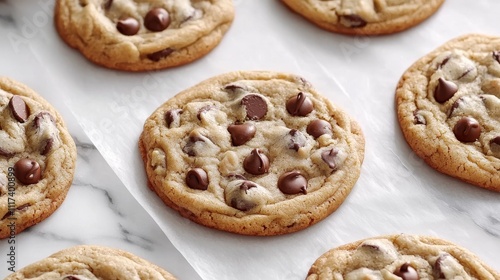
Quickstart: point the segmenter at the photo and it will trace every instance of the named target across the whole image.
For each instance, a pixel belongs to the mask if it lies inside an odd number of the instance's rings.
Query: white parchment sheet
[[[416,60],[448,40],[466,33],[500,34],[500,1],[448,0],[434,16],[415,28],[393,35],[377,37],[344,36],[322,30],[293,13],[277,0],[239,0],[235,2],[236,12],[235,21],[220,45],[205,57],[188,65],[163,71],[140,73],[126,73],[97,67],[61,41],[52,24],[37,26],[37,34],[30,39],[29,46],[40,65],[45,68],[55,92],[63,98],[89,136],[132,194],[151,215],[176,247],[204,279],[304,279],[313,261],[327,249],[352,241],[381,234],[404,233],[435,235],[467,247],[496,269],[500,271],[500,194],[482,190],[434,171],[413,154],[404,140],[396,119],[394,100],[395,87],[402,73]],[[248,237],[216,231],[190,222],[168,208],[147,187],[143,164],[139,155],[137,143],[145,119],[161,104],[179,92],[209,77],[234,70],[270,70],[290,72],[301,75],[335,103],[341,106],[360,123],[366,138],[366,154],[361,176],[353,190],[339,210],[318,224],[300,232],[278,237]]]

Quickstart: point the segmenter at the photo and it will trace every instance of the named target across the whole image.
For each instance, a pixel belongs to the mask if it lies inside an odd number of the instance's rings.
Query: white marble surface
[[[500,271],[500,195],[477,188],[435,172],[414,156],[402,137],[394,113],[394,87],[402,72],[414,61],[447,40],[464,33],[475,32],[499,35],[500,18],[493,11],[500,9],[500,1],[477,0],[472,7],[468,0],[449,0],[435,16],[417,27],[400,34],[380,37],[345,37],[322,31],[290,12],[277,1],[236,0],[236,20],[221,45],[206,57],[189,65],[165,71],[137,74],[120,73],[97,67],[58,40],[51,21],[53,0],[0,1],[0,34],[8,39],[0,47],[0,74],[14,77],[36,89],[64,112],[75,112],[76,119],[69,120],[73,133],[81,133],[75,122],[80,123],[111,167],[107,167],[95,149],[84,149],[93,145],[79,145],[79,173],[70,194],[60,210],[45,222],[20,235],[19,262],[31,262],[70,244],[89,243],[108,244],[130,250],[174,272],[182,279],[195,279],[195,274],[170,244],[169,239],[204,279],[303,279],[309,266],[319,254],[334,246],[374,235],[402,232],[439,236],[468,248],[494,268]],[[145,179],[138,157],[136,142],[143,120],[162,102],[177,92],[213,75],[238,69],[264,69],[290,71],[305,76],[322,92],[343,107],[359,121],[367,139],[367,152],[360,179],[342,207],[324,221],[311,228],[295,234],[272,238],[241,237],[209,230],[187,221],[165,207],[145,187]],[[71,100],[64,101],[56,95],[63,94]],[[142,206],[134,201],[127,188]]]

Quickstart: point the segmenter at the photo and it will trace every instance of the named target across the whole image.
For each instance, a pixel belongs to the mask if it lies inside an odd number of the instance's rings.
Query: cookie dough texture
[[[49,216],[61,205],[71,185],[74,175],[76,159],[76,148],[73,140],[69,134],[61,117],[51,105],[35,92],[24,85],[8,78],[0,77],[0,238],[5,238],[19,232],[43,220]]]
[[[434,14],[445,0],[282,0],[288,7],[323,29],[338,33],[353,35],[377,35],[394,33],[405,30],[418,24]]]
[[[359,125],[338,107],[321,95],[303,78],[290,74],[259,71],[227,73],[207,80],[178,94],[163,104],[146,120],[139,144],[150,186],[167,205],[178,211],[185,217],[205,226],[236,233],[250,235],[275,235],[298,231],[318,222],[338,208],[349,193],[360,174],[360,168],[364,153],[364,139]]]
[[[434,237],[400,234],[401,235],[382,236],[358,241],[329,250],[317,259],[309,270],[306,280],[339,279],[374,279],[398,280],[425,279],[472,279],[493,280],[500,279],[500,274],[492,269],[471,252],[466,249],[447,241]]]
[[[125,251],[106,247],[89,245],[80,245],[60,251],[40,261],[27,266],[16,272],[8,276],[4,280],[17,280],[32,279],[47,280],[51,279],[66,280],[91,280],[104,279],[102,280],[121,279],[154,280],[172,280],[176,279],[172,274],[146,260]]]
[[[58,33],[65,42],[72,47],[77,49],[88,59],[100,65],[113,69],[133,71],[141,71],[161,69],[186,64],[204,56],[219,44],[232,22],[234,15],[232,0],[195,1],[191,0],[143,0],[139,1],[129,0],[57,0],[55,8],[55,21]],[[147,14],[154,9],[163,9],[163,16],[156,12],[156,17],[146,19]]]
[[[401,77],[396,90],[396,104],[399,123],[407,142],[419,157],[436,170],[483,188],[500,192],[500,54],[500,38],[482,35],[466,35],[452,40],[415,62]]]

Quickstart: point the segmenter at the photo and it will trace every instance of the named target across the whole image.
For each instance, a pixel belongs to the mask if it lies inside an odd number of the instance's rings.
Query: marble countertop
[[[214,74],[232,70],[261,68],[291,70],[305,74],[322,90],[334,88],[336,101],[359,119],[367,138],[367,153],[360,179],[343,206],[329,218],[310,229],[292,235],[262,240],[220,234],[185,221],[177,215],[157,210],[130,188],[133,183],[124,176],[124,169],[117,168],[118,159],[115,153],[108,151],[103,143],[90,140],[89,120],[74,112],[85,112],[87,103],[66,102],[56,94],[70,89],[74,81],[92,81],[93,75],[102,75],[103,80],[114,82],[145,82],[140,76],[113,72],[95,66],[59,41],[53,29],[52,19],[54,0],[0,0],[0,75],[12,77],[37,91],[58,109],[63,116],[77,145],[78,153],[76,176],[66,199],[60,208],[46,220],[16,236],[16,270],[62,249],[79,244],[97,244],[123,249],[142,257],[166,269],[182,279],[235,279],[254,279],[261,268],[252,259],[265,263],[274,263],[276,258],[269,254],[265,255],[256,244],[273,248],[275,243],[285,247],[289,244],[309,245],[306,259],[297,261],[297,255],[287,254],[296,259],[281,267],[280,271],[267,279],[303,279],[313,258],[334,245],[396,230],[421,234],[436,235],[468,248],[499,272],[500,222],[499,194],[476,188],[433,171],[414,155],[402,138],[394,115],[374,119],[370,107],[393,106],[393,90],[399,76],[410,63],[448,39],[466,32],[482,32],[498,35],[499,17],[480,13],[486,9],[499,10],[500,3],[478,0],[472,9],[467,0],[448,0],[439,13],[448,19],[463,15],[466,11],[476,16],[476,21],[464,20],[459,23],[440,21],[436,17],[404,34],[375,38],[327,36],[315,27],[293,15],[276,1],[234,0],[237,17],[225,40],[213,53],[198,62],[169,71],[146,73],[146,78],[153,76],[173,82],[169,90],[175,92]],[[220,255],[220,251],[208,249],[210,238],[226,238],[227,244],[246,246],[260,257],[242,256],[239,260]],[[308,39],[319,45],[331,45],[334,51],[344,52],[342,57],[333,55],[325,60],[334,65],[342,63],[353,67],[325,67],[320,56],[310,49]],[[271,33],[259,34],[266,17],[276,21],[291,20],[290,26],[280,25],[278,35]],[[8,275],[7,253],[9,246],[5,240],[0,240],[0,279]],[[123,101],[131,95],[109,94],[118,113],[137,108]],[[360,75],[354,65],[368,68],[373,63],[377,64],[378,79]],[[240,64],[233,65],[234,49],[241,53],[258,54],[257,58],[241,59]],[[289,46],[312,63],[305,65],[293,60]],[[401,64],[389,65],[388,60],[372,54],[387,51]],[[52,74],[66,72],[83,76],[60,80]],[[379,95],[366,106],[360,93]],[[178,233],[169,228],[169,222],[191,231]],[[391,49],[390,40],[397,40],[406,47]],[[154,108],[150,103],[147,110],[138,110],[137,114],[146,116]],[[425,38],[428,44],[419,44],[407,38]],[[164,96],[151,92],[150,97],[159,103]],[[294,32],[302,34],[305,43],[293,39]],[[274,44],[267,55],[258,50],[269,50],[263,42]],[[278,41],[282,33],[290,37],[285,43]],[[74,67],[63,64],[64,60],[80,64]],[[269,6],[257,11],[258,2]],[[328,236],[314,236],[316,232],[328,233]],[[304,248],[297,248],[296,254],[302,254]],[[418,213],[411,209],[423,205]],[[258,12],[260,21],[252,21]],[[384,97],[376,91],[390,93]],[[219,258],[228,261],[216,264]],[[60,55],[59,61],[49,60]],[[138,137],[132,134],[132,143]],[[287,53],[282,59],[279,52]],[[155,91],[164,91],[161,86]]]

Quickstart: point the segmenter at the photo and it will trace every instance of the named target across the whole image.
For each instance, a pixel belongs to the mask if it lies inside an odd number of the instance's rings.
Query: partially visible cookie
[[[407,280],[430,279],[470,279],[493,280],[500,279],[500,274],[491,268],[471,252],[466,249],[447,241],[434,237],[402,234],[398,235],[382,236],[362,240],[351,243],[329,250],[317,259],[311,267],[308,273],[307,280],[337,279],[375,279]]]
[[[99,246],[87,245],[81,245],[65,249],[54,254],[40,261],[29,265],[6,277],[5,280],[43,279],[72,280],[123,279],[152,280],[175,280],[176,278],[171,274],[158,266],[128,252],[122,250]]]
[[[231,232],[250,235],[275,235],[298,231],[322,220],[340,206],[358,179],[364,154],[364,139],[359,125],[342,110],[316,91],[308,82],[301,77],[285,73],[252,71],[229,73],[214,77],[180,93],[162,105],[146,120],[139,144],[150,186],[167,205],[178,211],[185,217],[206,226]]]
[[[62,203],[71,185],[74,176],[76,157],[76,147],[64,124],[62,118],[51,105],[35,92],[24,85],[7,78],[0,77],[0,238],[6,238],[12,236],[50,216]]]
[[[58,33],[64,41],[72,47],[77,49],[88,59],[103,66],[114,69],[133,71],[153,70],[176,66],[191,62],[205,55],[218,45],[232,22],[234,15],[232,0],[202,0],[198,1],[188,0],[163,0],[159,1],[151,0],[142,1],[132,0],[57,0],[55,8],[55,21]]]
[[[377,35],[394,33],[405,30],[418,24],[426,19],[436,12],[445,0],[326,0],[282,0],[290,9],[322,28],[333,32],[354,35]]]
[[[398,84],[396,91],[397,114],[402,131],[410,147],[432,167],[439,171],[481,187],[500,192],[500,37],[480,35],[466,35],[452,40],[415,62],[403,75]]]

